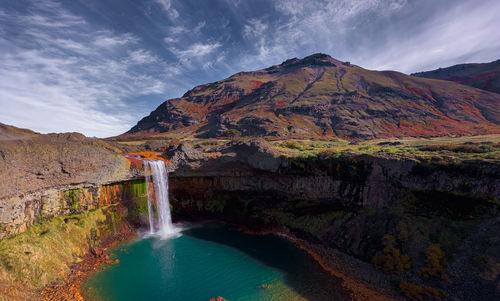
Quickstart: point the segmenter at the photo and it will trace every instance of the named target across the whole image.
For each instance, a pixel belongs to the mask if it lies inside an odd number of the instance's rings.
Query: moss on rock
[[[17,280],[30,287],[38,289],[43,287],[55,280],[61,279],[69,270],[70,264],[77,261],[89,251],[89,237],[94,230],[98,236],[104,235],[105,228],[100,226],[106,223],[106,216],[103,209],[98,209],[81,213],[57,217],[43,223],[33,225],[30,229],[23,233],[6,238],[0,241],[0,268],[5,276]]]

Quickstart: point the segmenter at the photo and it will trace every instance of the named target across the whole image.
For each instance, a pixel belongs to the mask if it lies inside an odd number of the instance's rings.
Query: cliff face
[[[380,137],[411,136],[431,136],[500,133],[500,95],[451,82],[415,77],[392,71],[372,71],[336,60],[325,54],[315,54],[302,59],[292,59],[266,69],[250,72],[242,72],[220,81],[195,87],[180,98],[167,100],[127,132],[116,139],[129,139],[152,136],[173,138],[190,137],[211,138],[228,135],[228,130],[238,130],[244,136],[267,136],[284,138],[339,137],[349,139],[370,139]]]
[[[425,287],[439,298],[439,293],[428,287],[440,288],[456,299],[492,298],[498,293],[495,280],[499,274],[495,267],[500,264],[500,246],[496,243],[500,226],[498,217],[500,194],[500,167],[496,164],[438,163],[422,162],[394,157],[355,155],[336,157],[289,158],[276,155],[262,143],[248,142],[237,142],[205,155],[198,149],[182,144],[167,151],[172,160],[169,184],[174,214],[177,218],[194,219],[215,218],[246,226],[254,230],[285,227],[295,235],[328,250],[336,250],[372,264],[384,272],[418,284],[420,288],[403,283],[400,288],[406,295],[415,298],[415,292]],[[429,248],[438,249],[437,254],[443,254],[439,266],[432,267],[434,275],[426,276]],[[476,265],[477,258],[485,262]]]
[[[287,199],[294,200],[302,198],[346,202],[376,208],[392,207],[411,190],[454,192],[481,198],[500,200],[500,166],[496,163],[443,163],[421,162],[408,158],[400,158],[388,155],[346,155],[338,157],[319,156],[292,158],[277,154],[265,141],[239,141],[213,149],[208,153],[184,143],[170,148],[165,153],[171,160],[171,164],[167,167],[174,177],[173,181],[184,178],[208,179],[213,182],[212,189],[229,191],[274,192],[286,195]]]
[[[98,184],[84,184],[68,185],[44,189],[30,193],[23,194],[19,196],[9,197],[1,199],[0,208],[0,239],[12,234],[20,233],[26,231],[32,224],[43,222],[59,216],[78,213],[99,208],[116,203],[128,204],[130,200],[142,197],[146,194],[144,180],[132,180],[102,185]],[[129,206],[137,211],[137,206]],[[137,215],[135,211],[133,214]]]
[[[105,184],[130,179],[129,162],[114,148],[108,144],[99,140],[89,139],[78,133],[56,134],[41,135],[30,131],[1,124],[0,130],[0,238],[9,234],[23,232],[34,222],[81,210],[96,208],[108,203],[109,193],[105,191]]]

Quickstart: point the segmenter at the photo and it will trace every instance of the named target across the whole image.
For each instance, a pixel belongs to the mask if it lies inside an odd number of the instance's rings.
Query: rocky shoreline
[[[380,273],[374,272],[372,266],[367,264],[334,250],[327,250],[323,247],[309,242],[303,239],[298,238],[285,227],[271,228],[267,230],[263,230],[255,231],[244,226],[238,226],[239,230],[247,234],[254,235],[274,235],[285,239],[291,242],[298,248],[305,252],[319,264],[321,268],[336,278],[340,279],[342,287],[349,292],[352,300],[368,301],[401,300],[401,296],[393,289],[385,277],[381,277]]]

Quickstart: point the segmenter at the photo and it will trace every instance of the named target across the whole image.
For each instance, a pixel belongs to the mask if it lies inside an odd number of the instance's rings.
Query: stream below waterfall
[[[202,225],[185,227],[179,237],[166,239],[156,236],[143,237],[119,245],[111,250],[113,257],[119,259],[119,263],[106,266],[88,278],[82,286],[82,291],[89,300],[154,300],[207,301],[219,295],[230,301],[273,300],[349,300],[346,290],[341,288],[340,281],[326,272],[308,255],[283,238],[271,235],[250,235],[237,231],[230,226],[212,223]]]

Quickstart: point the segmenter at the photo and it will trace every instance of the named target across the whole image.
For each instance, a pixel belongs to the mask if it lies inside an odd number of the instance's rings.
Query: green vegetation
[[[278,144],[279,147],[293,149],[301,151],[303,151],[307,149],[307,146],[302,143],[298,141],[285,141]]]
[[[177,204],[183,209],[195,209],[199,212],[209,213],[210,214],[218,214],[222,213],[227,206],[226,205],[230,198],[229,194],[223,193],[216,193],[212,190],[208,189],[205,193],[203,197],[203,201],[201,200],[188,199],[184,199],[180,201],[175,198],[171,199],[172,204]]]
[[[441,249],[439,244],[432,244],[425,250],[425,267],[420,270],[419,273],[420,277],[424,278],[433,278],[442,280],[449,283],[449,278],[445,271],[445,255]]]
[[[235,138],[243,136],[242,135],[242,134],[239,130],[233,129],[228,129],[227,131],[226,129],[225,136],[228,137]]]
[[[103,235],[107,230],[105,208],[54,218],[49,221],[31,226],[28,231],[0,240],[0,268],[12,278],[35,288],[41,288],[53,281],[62,278],[69,270],[69,265],[77,261],[88,252],[91,233],[95,232],[97,236]]]
[[[382,271],[387,274],[394,273],[399,274],[404,271],[411,268],[411,262],[409,256],[405,254],[403,254],[399,248],[395,247],[396,241],[394,237],[390,235],[384,235],[382,239],[383,251],[376,254],[372,261],[376,268]]]
[[[130,181],[130,184],[126,184],[123,186],[124,190],[124,194],[130,198],[134,198],[141,197],[147,195],[147,188],[145,180],[141,179],[142,180],[134,180]]]
[[[63,197],[67,204],[71,209],[72,212],[76,212],[80,209],[80,200],[82,197],[82,189],[73,189],[64,192]]]
[[[489,135],[483,136],[444,137],[428,138],[419,138],[383,139],[369,140],[357,142],[352,142],[344,140],[310,140],[300,139],[275,141],[271,143],[277,150],[289,155],[300,157],[309,157],[313,156],[330,157],[336,157],[349,154],[386,155],[394,155],[395,158],[404,157],[416,160],[421,162],[444,163],[456,163],[467,161],[500,162],[500,135]]]
[[[427,300],[432,300],[439,301],[443,298],[446,297],[446,293],[442,290],[431,287],[426,286],[422,286],[409,282],[400,282],[398,288],[404,295],[412,300],[416,300],[420,301]]]

